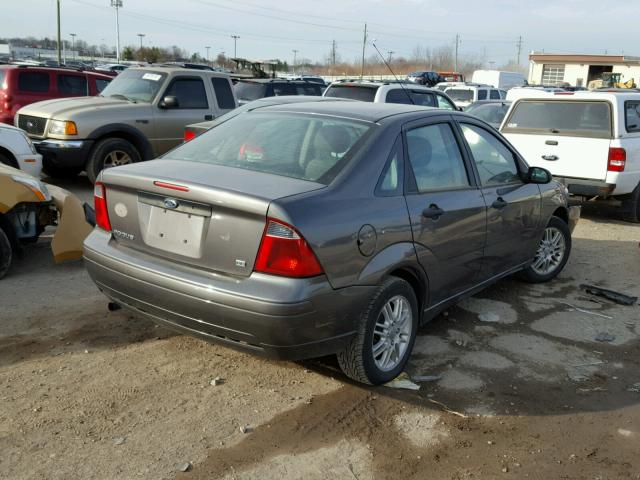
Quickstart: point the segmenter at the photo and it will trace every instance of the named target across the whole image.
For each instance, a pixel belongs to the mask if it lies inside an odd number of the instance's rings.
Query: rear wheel
[[[89,179],[94,184],[97,177],[103,169],[124,165],[140,161],[141,157],[137,150],[131,143],[126,140],[118,138],[108,138],[99,141],[93,148],[89,157],[86,168],[86,172]]]
[[[562,271],[568,260],[571,249],[571,234],[568,225],[561,219],[557,217],[551,217],[541,239],[535,256],[531,264],[523,270],[523,278],[527,281],[533,283],[540,283],[549,281],[554,278]]]
[[[622,216],[625,221],[636,223],[640,223],[640,183],[629,196],[622,200],[621,211]]]
[[[347,376],[359,382],[369,384],[381,384],[392,380],[402,372],[412,351],[418,325],[418,303],[412,287],[403,279],[391,277],[375,293],[366,310],[361,316],[357,334],[347,347],[338,354],[338,361],[341,368]]]
[[[0,226],[0,279],[4,277],[9,269],[11,264],[13,253],[11,244],[7,235]]]

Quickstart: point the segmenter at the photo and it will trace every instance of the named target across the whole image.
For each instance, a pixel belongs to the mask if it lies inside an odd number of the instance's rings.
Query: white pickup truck
[[[571,194],[590,199],[617,201],[624,219],[640,223],[640,92],[615,91],[590,92],[537,92],[529,98],[518,98],[512,105],[499,129],[525,158],[530,165],[544,167],[566,186]]]

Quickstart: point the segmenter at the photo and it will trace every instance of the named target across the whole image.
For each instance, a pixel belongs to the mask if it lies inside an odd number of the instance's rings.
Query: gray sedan
[[[391,380],[403,370],[412,349],[418,327],[461,299],[514,272],[531,282],[551,281],[563,268],[571,252],[571,231],[580,213],[567,205],[567,190],[541,168],[531,168],[500,134],[482,121],[463,113],[401,105],[327,101],[263,106],[224,119],[208,131],[157,160],[104,170],[95,186],[96,228],[85,242],[84,254],[88,271],[100,290],[114,303],[169,326],[212,341],[279,358],[300,359],[336,353],[344,373],[358,381],[375,385]]]

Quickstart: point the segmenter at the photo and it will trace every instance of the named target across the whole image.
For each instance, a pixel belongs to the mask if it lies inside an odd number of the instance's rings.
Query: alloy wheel
[[[413,328],[412,310],[409,301],[403,295],[396,295],[387,301],[381,310],[374,326],[372,352],[375,364],[382,371],[390,371],[397,367],[402,361],[408,348]]]
[[[566,249],[566,242],[563,234],[557,227],[547,227],[544,233],[531,267],[538,275],[546,275],[552,272],[560,266],[565,255]]]
[[[124,151],[120,150],[113,150],[106,155],[104,160],[103,169],[119,166],[129,164],[133,162],[129,154]]]

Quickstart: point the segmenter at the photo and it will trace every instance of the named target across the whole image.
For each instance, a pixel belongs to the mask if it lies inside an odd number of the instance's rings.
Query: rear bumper
[[[593,179],[580,179],[568,177],[553,177],[557,180],[567,186],[570,194],[588,197],[596,197],[607,198],[613,196],[629,194],[636,188],[640,181],[640,172],[609,172],[604,181]]]
[[[247,277],[231,277],[178,267],[170,262],[118,246],[106,232],[96,228],[84,242],[85,263],[91,277],[101,291],[113,301],[124,307],[177,330],[215,342],[275,358],[290,359],[311,358],[335,353],[343,349],[355,333],[358,318],[376,287],[357,286],[333,290],[324,276],[307,279],[292,279],[255,273]]]
[[[93,140],[60,140],[47,139],[33,142],[37,150],[43,157],[43,161],[60,168],[71,167],[84,167],[93,144]]]

